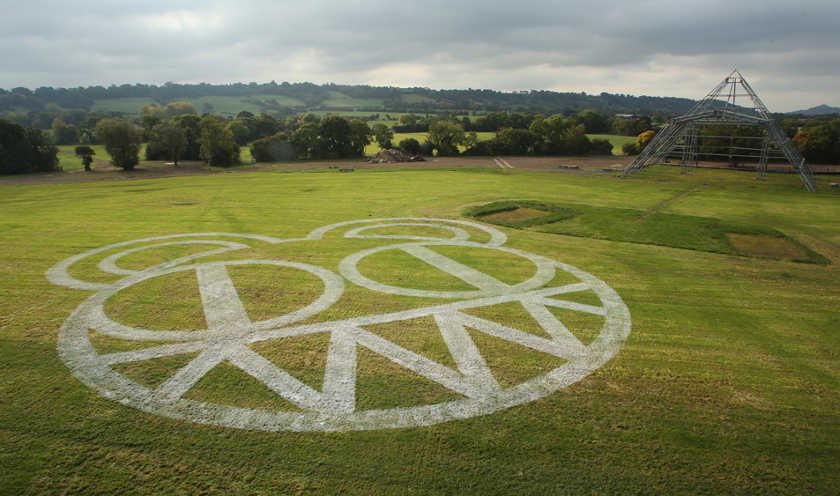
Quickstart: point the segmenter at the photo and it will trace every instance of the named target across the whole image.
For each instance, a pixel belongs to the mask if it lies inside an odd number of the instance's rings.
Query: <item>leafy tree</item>
[[[653,138],[655,136],[655,132],[649,129],[645,131],[638,134],[636,141],[636,146],[640,153]]]
[[[394,135],[393,131],[386,125],[381,123],[377,123],[372,126],[372,131],[376,141],[382,149],[389,149],[393,147],[392,142]]]
[[[276,119],[270,115],[263,112],[257,118],[253,120],[250,139],[254,139],[271,136],[282,130],[282,124]]]
[[[295,148],[290,139],[289,134],[282,132],[269,137],[262,138],[254,141],[251,146],[251,151],[252,155],[257,162],[267,162],[288,161],[296,158]]]
[[[439,156],[451,156],[459,154],[458,146],[464,143],[466,137],[465,132],[461,125],[455,122],[446,120],[438,120],[430,126],[429,130],[428,141],[437,151]]]
[[[535,153],[539,155],[556,155],[565,153],[566,149],[566,132],[570,127],[571,123],[562,115],[554,115],[547,118],[540,116],[536,117],[532,122],[529,129],[536,138]]]
[[[75,155],[81,159],[85,171],[91,171],[91,164],[93,160],[93,156],[95,155],[95,150],[89,146],[85,145],[75,147]]]
[[[173,120],[168,120],[156,125],[152,130],[151,139],[146,148],[155,147],[163,151],[167,159],[172,161],[176,167],[187,145],[186,131]]]
[[[591,140],[591,153],[597,155],[612,155],[613,145],[609,140],[597,138]]]
[[[197,113],[196,109],[191,103],[182,101],[174,101],[167,104],[164,109],[164,113],[166,117],[173,117],[181,115],[196,115]]]
[[[196,115],[188,114],[176,116],[174,120],[184,131],[186,139],[186,145],[182,156],[182,160],[201,160],[200,151],[200,126],[201,118]]]
[[[320,148],[320,127],[317,123],[309,122],[301,125],[294,131],[290,139],[294,147],[298,159],[309,159],[316,158]]]
[[[518,155],[526,155],[532,152],[534,144],[536,143],[536,136],[526,129],[503,129],[498,132],[491,146],[495,154]]]
[[[79,131],[77,127],[69,125],[59,118],[55,118],[52,123],[51,127],[54,140],[57,145],[65,145],[78,143],[79,139]]]
[[[354,119],[354,120],[349,121],[350,147],[346,156],[352,156],[359,157],[364,156],[364,151],[366,146],[371,143],[372,130],[367,123],[361,120]]]
[[[417,139],[413,138],[407,138],[400,141],[397,147],[404,152],[411,155],[419,155],[421,152],[421,144]]]
[[[579,112],[576,117],[583,125],[588,133],[603,133],[609,131],[609,123],[606,117],[598,112],[590,109]]]
[[[242,121],[238,119],[234,119],[227,124],[227,126],[230,130],[234,137],[236,141],[240,146],[245,145],[250,141],[251,132],[247,125]]]
[[[100,120],[96,127],[96,136],[98,141],[104,144],[106,149],[111,156],[113,165],[131,171],[139,162],[139,151],[142,140],[142,134],[138,128],[130,122],[122,119],[112,118]]]
[[[634,142],[629,142],[622,145],[622,151],[624,154],[629,156],[638,155],[640,151],[639,150],[637,144]]]
[[[584,125],[578,124],[567,129],[564,134],[564,148],[563,152],[570,155],[581,155],[588,154],[591,149],[591,143],[586,135]]]
[[[320,152],[318,155],[328,158],[337,158],[353,155],[352,151],[353,147],[351,135],[351,128],[349,122],[342,117],[334,115],[327,115],[321,121],[319,126],[320,136]]]
[[[415,114],[404,114],[399,116],[399,121],[400,125],[407,126],[413,126],[417,124],[418,118]]]
[[[28,128],[0,119],[0,174],[17,174],[33,172],[43,172],[59,170],[57,157],[58,149],[48,141],[45,135],[38,129]]]
[[[808,161],[816,163],[836,164],[840,163],[840,119],[833,119],[829,121],[814,122],[800,129],[793,138],[793,142]]]
[[[226,167],[231,166],[239,162],[239,147],[234,138],[233,134],[229,128],[227,128],[223,119],[214,115],[205,115],[200,122],[200,135],[199,139],[200,147],[200,156],[208,165],[216,167]]]

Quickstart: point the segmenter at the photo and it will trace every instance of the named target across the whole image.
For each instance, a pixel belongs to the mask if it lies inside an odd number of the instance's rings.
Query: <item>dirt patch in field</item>
[[[743,255],[765,257],[784,260],[800,260],[808,258],[806,253],[799,247],[787,239],[773,236],[727,233],[726,235],[729,241],[736,250]]]
[[[508,223],[534,219],[546,216],[548,212],[536,209],[524,207],[520,207],[515,209],[497,212],[481,217],[481,219],[487,221],[495,223]]]

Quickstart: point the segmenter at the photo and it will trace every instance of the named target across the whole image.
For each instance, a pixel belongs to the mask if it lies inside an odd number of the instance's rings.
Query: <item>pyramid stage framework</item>
[[[775,122],[766,107],[746,80],[736,68],[687,113],[671,120],[642,151],[634,161],[621,173],[621,177],[651,165],[679,162],[684,173],[701,160],[727,160],[734,165],[746,162],[756,162],[759,177],[763,176],[767,170],[768,161],[787,161],[799,175],[806,189],[815,192],[815,182],[813,174],[800,153]]]

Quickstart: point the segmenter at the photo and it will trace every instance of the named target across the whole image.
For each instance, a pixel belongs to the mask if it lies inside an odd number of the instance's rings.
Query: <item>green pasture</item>
[[[840,313],[840,195],[821,177],[818,194],[806,193],[795,175],[770,174],[764,182],[747,173],[701,169],[682,176],[677,168],[651,168],[621,181],[613,176],[492,169],[373,169],[344,174],[333,171],[250,171],[245,167],[229,173],[173,178],[23,186],[0,183],[0,488],[0,494],[668,494],[837,494],[840,451]],[[75,378],[57,353],[58,328],[93,292],[52,285],[44,272],[66,258],[104,245],[147,237],[186,233],[245,233],[296,239],[321,226],[349,220],[390,217],[439,217],[485,223],[508,235],[506,246],[558,260],[599,277],[622,297],[633,319],[629,338],[615,357],[583,380],[539,399],[490,414],[423,427],[330,433],[252,431],[192,423],[136,410],[99,394]],[[202,328],[205,319],[193,272],[177,272],[130,286],[106,300],[105,314],[123,324],[155,330]],[[321,283],[309,274],[287,268],[242,265],[228,271],[251,321],[271,318],[313,300],[322,291]],[[358,354],[356,408],[389,408],[450,401],[453,393],[362,347]],[[247,239],[248,248],[206,260],[257,259],[290,260],[336,271],[346,255],[387,242],[381,239],[344,239],[345,228],[317,240],[273,244]],[[190,399],[273,411],[295,408],[231,364],[223,361],[185,394]],[[312,388],[320,388],[329,341],[321,334],[254,343],[253,350]],[[464,283],[394,249],[361,260],[359,270],[389,284],[429,289],[464,290]],[[485,334],[473,336],[498,382],[505,388],[558,366],[552,359]],[[434,298],[386,296],[347,282],[341,299],[309,322],[356,317],[438,303]],[[785,237],[823,259],[814,264],[721,250],[716,233],[733,231]],[[452,360],[430,321],[372,326],[367,330],[450,367]],[[487,250],[437,246],[434,251],[511,284],[534,272],[531,263]],[[193,358],[186,356],[115,365],[114,369],[139,385],[155,388]],[[172,245],[128,254],[118,261],[120,268],[137,270],[209,249],[192,245]],[[503,305],[475,310],[475,316],[537,332],[519,307]],[[70,268],[73,277],[106,284],[119,278],[98,270],[99,261],[120,251],[111,249]],[[98,353],[130,352],[145,344],[92,332],[88,338]],[[571,316],[563,322],[586,344],[597,335],[602,321]],[[449,236],[434,227],[406,226],[380,230],[383,235]],[[502,201],[521,202],[510,208],[466,218],[475,208]],[[597,304],[590,292],[572,296],[585,304]],[[477,241],[486,241],[486,233],[466,228]],[[554,214],[549,223],[527,221]]]

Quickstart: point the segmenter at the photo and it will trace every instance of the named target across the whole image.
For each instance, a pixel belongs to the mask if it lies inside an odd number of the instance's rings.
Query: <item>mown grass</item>
[[[795,176],[772,175],[760,183],[745,173],[699,170],[685,177],[673,168],[655,168],[619,181],[613,177],[518,171],[359,171],[354,174],[265,172],[58,185],[0,187],[0,494],[234,493],[282,494],[835,494],[840,482],[836,467],[840,454],[838,332],[840,234],[838,194],[823,187],[816,195],[804,192]],[[537,202],[719,219],[723,223],[769,226],[827,256],[832,264],[817,265],[502,227],[512,247],[551,257],[595,274],[615,289],[627,303],[633,318],[633,331],[619,355],[588,378],[540,400],[486,416],[421,428],[334,434],[244,431],[191,424],[137,411],[101,396],[75,379],[56,353],[56,335],[61,324],[90,293],[50,285],[43,272],[64,258],[101,245],[148,236],[189,232],[236,232],[298,238],[317,226],[350,219],[403,216],[459,217],[464,208],[509,198],[530,198]],[[365,355],[360,400],[371,406],[439,400],[442,392]],[[320,242],[278,245],[254,244],[252,249],[216,257],[284,258],[335,269],[344,255],[379,244],[376,240],[342,240],[337,233]],[[229,401],[262,408],[287,408],[236,371],[222,366],[191,394],[205,401]],[[317,389],[326,340],[268,343],[262,353]],[[418,306],[418,298],[388,298],[348,284],[341,302],[327,312],[330,319]],[[488,363],[506,382],[553,366],[477,336],[477,346],[488,351]],[[423,323],[394,329],[370,329],[444,361],[445,349]],[[241,273],[251,312],[268,314],[274,293],[265,287],[272,276]],[[130,312],[157,293],[177,295],[183,281],[175,279],[139,291],[113,312]],[[129,373],[139,381],[162,381],[178,364],[163,363]],[[501,278],[526,269],[491,258],[468,255]],[[475,311],[479,317],[512,319],[525,328],[528,319],[515,308]],[[398,277],[403,268],[385,256],[370,260],[385,277]],[[124,260],[129,268],[157,262],[158,254]],[[591,334],[593,323],[581,321],[569,326]],[[99,337],[94,345],[119,349],[116,343]],[[672,224],[671,236],[681,237],[682,224]],[[295,285],[304,291],[317,288],[317,282]],[[95,263],[77,275],[94,275]],[[163,320],[189,317],[184,314],[155,317]]]
[[[502,201],[468,208],[464,215],[495,224],[518,228],[529,228],[542,232],[665,246],[712,252],[785,259],[801,262],[828,264],[829,260],[770,226],[752,224],[723,222],[719,219],[658,212],[655,207],[648,211],[608,207],[596,207],[574,204],[558,204],[530,201]],[[745,237],[763,245],[788,245],[787,251],[777,247],[748,246],[747,242],[737,243],[732,240],[732,235]],[[528,215],[520,219],[516,213],[526,209]]]

